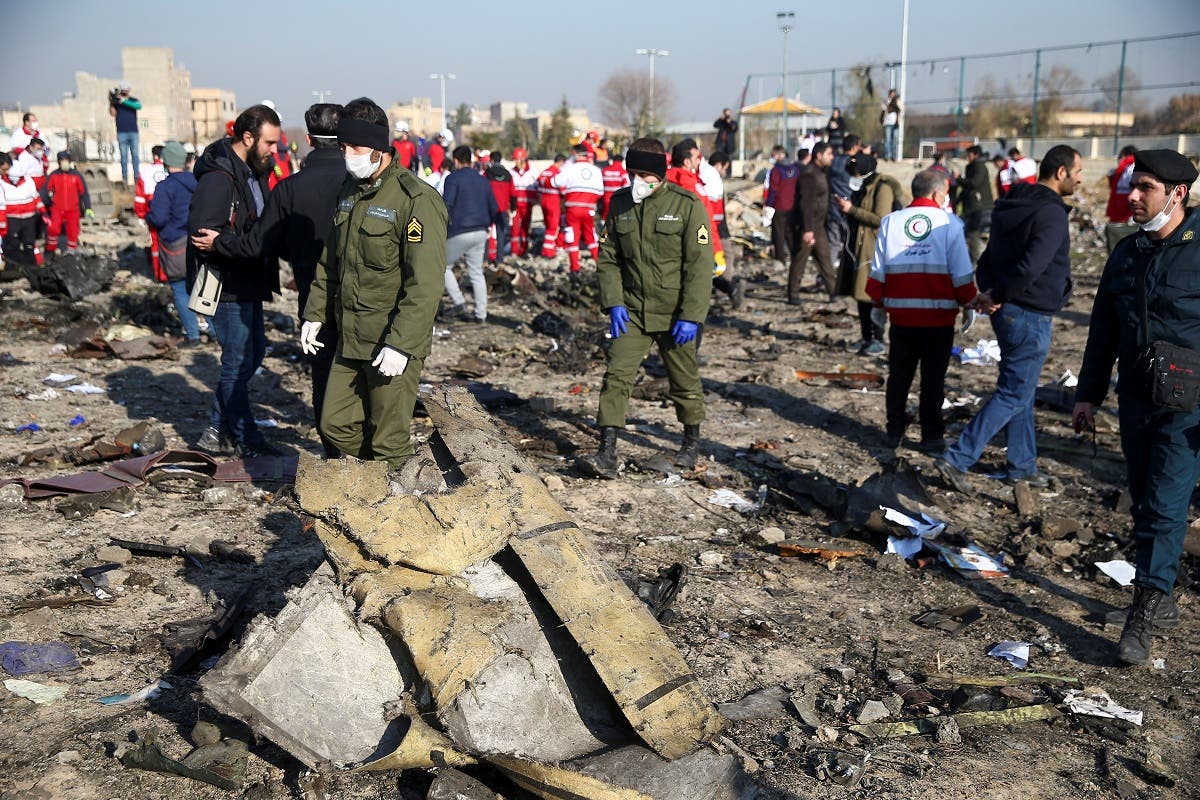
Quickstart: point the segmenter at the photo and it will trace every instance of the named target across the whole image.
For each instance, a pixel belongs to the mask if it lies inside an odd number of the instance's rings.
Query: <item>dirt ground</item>
[[[650,358],[619,446],[626,474],[612,483],[584,479],[571,461],[597,445],[594,417],[603,373],[601,315],[587,305],[590,281],[571,284],[539,260],[525,265],[541,287],[532,294],[493,298],[487,326],[441,321],[422,379],[436,383],[495,369],[474,379],[514,395],[487,400],[517,447],[535,460],[555,494],[618,570],[650,576],[678,561],[689,567],[688,581],[665,627],[715,702],[737,701],[752,690],[779,686],[812,699],[822,727],[816,736],[791,709],[730,724],[728,742],[770,797],[1001,798],[1194,797],[1200,722],[1200,628],[1194,587],[1178,590],[1182,625],[1154,648],[1158,666],[1129,670],[1112,665],[1119,625],[1105,624],[1105,613],[1125,607],[1131,594],[1095,569],[1094,562],[1132,556],[1128,515],[1115,510],[1124,472],[1114,413],[1102,414],[1096,448],[1071,432],[1065,411],[1038,408],[1040,467],[1055,480],[1029,516],[1018,514],[1011,489],[983,474],[1003,466],[1002,441],[988,448],[968,498],[948,491],[911,439],[899,455],[918,472],[932,499],[926,510],[1004,560],[1013,570],[1005,579],[969,580],[934,560],[911,563],[883,553],[886,536],[843,524],[805,490],[816,474],[851,488],[893,461],[882,445],[883,391],[844,388],[832,380],[798,381],[794,370],[886,373],[885,361],[853,355],[858,326],[848,303],[810,294],[802,308],[785,306],[783,265],[751,259],[740,266],[750,290],[740,311],[716,295],[701,348],[707,410],[703,474],[682,481],[639,470],[636,464],[677,447],[682,433],[665,392],[661,361]],[[311,775],[289,755],[205,706],[195,683],[224,644],[169,681],[172,687],[146,703],[102,705],[98,698],[137,691],[167,674],[171,660],[161,641],[168,624],[201,618],[242,596],[248,616],[281,609],[288,589],[304,583],[323,557],[320,546],[281,499],[281,483],[263,482],[214,502],[195,487],[141,489],[135,509],[67,521],[52,500],[7,504],[0,519],[0,641],[67,641],[83,664],[78,672],[28,679],[68,688],[64,698],[40,706],[0,688],[0,795],[3,799],[225,797],[230,793],[179,777],[128,769],[113,757],[135,737],[156,734],[165,753],[182,758],[197,720],[211,720],[252,743],[244,797],[423,798],[428,774]],[[84,322],[137,322],[162,333],[172,328],[168,294],[128,254],[122,266],[139,268],[101,295],[76,304],[33,294],[23,280],[0,286],[0,477],[34,477],[79,471],[71,466],[19,465],[21,455],[41,446],[71,446],[146,420],[162,431],[170,448],[187,449],[205,428],[219,353],[214,344],[153,360],[77,359],[51,350],[59,334]],[[986,652],[1005,639],[1031,643],[1030,669],[1104,688],[1119,704],[1146,712],[1143,726],[1107,739],[1072,718],[963,729],[957,744],[922,735],[874,741],[846,732],[866,700],[885,700],[929,673],[1009,676],[1018,671]],[[294,291],[269,308],[270,353],[251,390],[258,419],[276,421],[266,435],[286,449],[318,451],[308,403],[308,376],[294,343]],[[253,563],[135,556],[110,577],[111,601],[18,609],[15,604],[53,596],[82,596],[77,577],[113,536],[204,549],[212,538],[232,540],[255,556]],[[1083,214],[1074,249],[1076,296],[1057,318],[1043,383],[1079,369],[1091,301],[1104,257],[1102,241]],[[991,390],[995,368],[955,362],[947,379],[947,398],[968,402],[947,412],[953,437]],[[854,540],[868,553],[830,563],[808,556],[784,557],[756,537],[766,527],[780,527],[789,539]],[[964,604],[977,604],[983,617],[955,635],[918,626],[912,616]],[[821,779],[818,760],[834,752],[870,756],[854,789]],[[964,699],[932,684],[893,720],[950,714]],[[33,400],[50,372],[73,374],[107,392]],[[765,507],[745,514],[707,502],[715,487],[752,497],[765,485]],[[548,309],[575,325],[576,343],[532,332],[533,319]],[[93,234],[93,244],[110,251],[145,234],[120,225]],[[1053,690],[1034,684],[1031,694],[992,698],[992,706],[1053,702]],[[1178,785],[1155,785],[1140,767],[1148,754],[1159,757]],[[993,338],[984,318],[957,345]],[[1093,215],[1103,204],[1093,185],[1081,203]],[[1200,561],[1188,555],[1180,579],[1189,584]],[[552,399],[553,411],[533,410],[529,397]],[[41,433],[14,432],[34,421]]]

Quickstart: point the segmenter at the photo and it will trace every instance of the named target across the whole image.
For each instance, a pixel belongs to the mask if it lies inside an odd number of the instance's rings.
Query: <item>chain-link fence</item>
[[[1100,154],[1113,155],[1128,137],[1200,133],[1200,31],[1170,35],[990,53],[909,59],[904,68],[904,156],[916,156],[922,142],[946,142],[952,149],[976,141],[987,143],[1023,141],[1029,152],[1044,150],[1046,140],[1090,138],[1106,140]],[[835,68],[787,71],[786,94],[792,100],[819,108],[822,113],[803,115],[768,114],[742,117],[745,153],[755,153],[781,141],[785,123],[793,149],[798,132],[824,128],[831,109],[839,106],[847,120],[846,129],[874,142],[882,139],[881,106],[889,88],[901,87],[900,63],[880,60]],[[747,75],[741,105],[744,109],[780,96],[785,84],[783,71]]]

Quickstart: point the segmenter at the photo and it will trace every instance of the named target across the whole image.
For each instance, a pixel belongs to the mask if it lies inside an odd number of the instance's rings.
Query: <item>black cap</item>
[[[1135,155],[1134,171],[1149,173],[1165,184],[1174,185],[1182,184],[1190,186],[1200,174],[1188,158],[1177,152],[1169,149],[1139,150]]]
[[[694,145],[689,144],[687,139],[677,144],[672,148],[671,155],[671,161],[674,166],[679,166],[691,155],[691,151]]]
[[[60,161],[67,160],[71,160],[71,154],[67,151],[61,151],[57,153],[57,158],[56,160]]]
[[[848,174],[858,176],[864,177],[874,172],[877,167],[877,159],[869,154],[862,154],[860,153],[850,157],[847,161],[845,169]]]

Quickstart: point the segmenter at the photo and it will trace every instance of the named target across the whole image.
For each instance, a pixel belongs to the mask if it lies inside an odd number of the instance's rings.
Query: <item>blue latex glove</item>
[[[613,340],[618,338],[627,331],[627,324],[629,320],[629,316],[626,307],[620,305],[609,308],[610,324],[610,336]]]
[[[698,324],[696,323],[684,320],[677,320],[672,329],[672,335],[676,345],[683,345],[694,340],[698,332]]]

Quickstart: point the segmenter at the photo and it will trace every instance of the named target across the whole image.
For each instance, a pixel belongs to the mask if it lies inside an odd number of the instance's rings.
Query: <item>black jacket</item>
[[[802,168],[795,187],[796,197],[792,212],[794,229],[801,234],[811,231],[819,237],[824,236],[830,201],[829,181],[827,171],[811,163]]]
[[[1145,344],[1160,340],[1200,352],[1200,211],[1190,209],[1182,224],[1166,239],[1156,243],[1141,232],[1122,239],[1109,257],[1100,281],[1092,310],[1088,338],[1076,393],[1077,401],[1099,405],[1107,394],[1114,360],[1118,369],[1118,395],[1144,388],[1136,379],[1135,366],[1139,352]],[[1144,274],[1148,322],[1146,334],[1141,331],[1141,305],[1138,283]]]
[[[232,152],[231,139],[225,138],[210,144],[200,156],[193,171],[197,181],[197,187],[192,197],[188,220],[189,233],[206,228],[241,236],[251,231],[259,216],[249,182],[257,181],[265,201],[269,193],[267,176],[255,176],[247,165]],[[221,301],[266,301],[280,291],[278,261],[273,257],[234,257],[215,252],[202,254],[189,243],[187,256],[188,266],[188,287],[192,284],[201,259],[220,270],[222,278]]]
[[[989,243],[978,263],[977,281],[981,291],[988,291],[997,303],[1013,303],[1025,309],[1043,313],[1055,313],[1067,303],[1071,289],[1068,208],[1059,195],[1044,185],[1019,183],[994,205]]]
[[[299,296],[299,308],[302,313],[316,269],[332,227],[339,190],[348,176],[343,155],[339,149],[315,149],[305,158],[301,170],[282,180],[268,197],[262,216],[245,235],[240,236],[233,232],[222,233],[215,241],[214,252],[227,259],[250,259],[276,256],[287,261],[292,267]]]
[[[989,172],[985,160],[981,158],[977,158],[966,166],[965,173],[957,181],[958,198],[962,204],[961,212],[970,229],[971,216],[991,211],[994,203]]]

